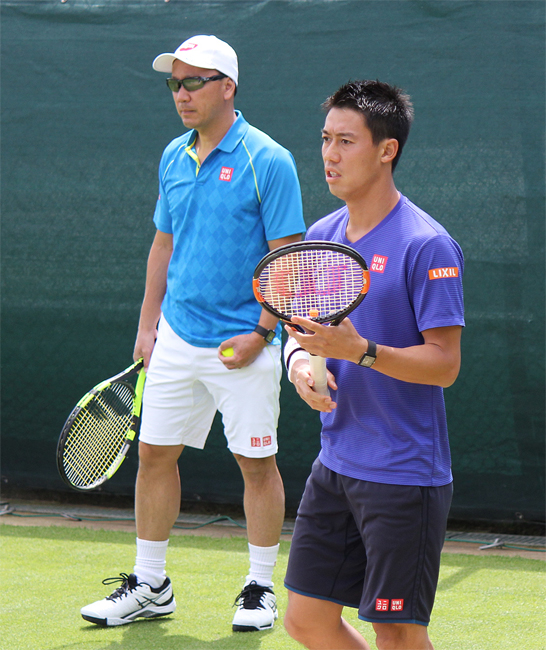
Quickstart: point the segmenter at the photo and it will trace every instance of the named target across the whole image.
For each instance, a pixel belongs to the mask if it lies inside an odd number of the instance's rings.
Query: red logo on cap
[[[179,47],[178,51],[185,51],[194,49],[199,45],[195,43],[188,43],[183,46]]]

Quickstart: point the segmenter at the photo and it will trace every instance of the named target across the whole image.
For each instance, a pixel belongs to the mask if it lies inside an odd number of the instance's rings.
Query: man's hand
[[[134,349],[133,356],[134,361],[136,361],[143,357],[144,364],[142,368],[147,372],[151,356],[157,336],[157,329],[154,328],[153,330],[145,331],[138,330],[137,336]]]
[[[357,363],[367,349],[367,341],[360,336],[348,318],[344,319],[338,326],[323,325],[301,317],[293,316],[290,321],[301,326],[309,333],[304,334],[292,329],[289,325],[285,326],[286,332],[298,342],[301,347],[311,354],[327,358],[343,359]]]
[[[218,349],[218,357],[226,367],[229,370],[239,369],[250,365],[256,359],[267,344],[263,337],[254,332],[254,333],[235,336],[221,343]],[[233,355],[228,357],[225,356],[221,353],[228,348],[233,348]]]
[[[311,375],[309,363],[303,359],[296,359],[290,366],[290,380],[294,385],[299,395],[311,408],[323,412],[330,413],[338,406],[329,396],[325,396],[313,391],[314,381]],[[327,370],[328,385],[332,390],[337,390],[337,386],[333,374]]]

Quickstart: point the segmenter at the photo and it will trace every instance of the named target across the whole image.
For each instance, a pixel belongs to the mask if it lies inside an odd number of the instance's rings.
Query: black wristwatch
[[[276,335],[274,330],[269,330],[259,325],[256,325],[255,329],[254,327],[254,332],[258,333],[261,337],[262,336],[267,343],[271,343],[274,339]]]
[[[377,348],[376,343],[368,339],[368,348],[367,350],[358,362],[358,365],[369,368],[372,367],[376,360]]]

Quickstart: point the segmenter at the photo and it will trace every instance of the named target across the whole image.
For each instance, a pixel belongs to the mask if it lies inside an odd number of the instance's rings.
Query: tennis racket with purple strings
[[[265,255],[255,269],[253,281],[254,295],[263,308],[298,330],[304,331],[290,321],[293,316],[300,316],[322,324],[337,325],[363,301],[369,288],[370,278],[368,267],[363,257],[351,247],[333,242],[311,240],[282,246]],[[314,391],[328,396],[326,360],[321,357],[310,355],[311,373],[315,383]]]

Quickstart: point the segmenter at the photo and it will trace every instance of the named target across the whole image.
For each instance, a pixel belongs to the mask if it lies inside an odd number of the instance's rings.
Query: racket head
[[[96,488],[113,476],[125,458],[140,425],[140,414],[145,376],[142,359],[119,374],[100,383],[83,396],[70,414],[61,432],[57,447],[57,467],[62,480],[72,488],[81,491],[88,491]],[[126,380],[138,372],[139,376],[135,388]]]
[[[272,251],[262,258],[256,267],[253,278],[253,290],[257,301],[268,311],[284,321],[290,321],[293,316],[301,316],[319,323],[330,323],[336,325],[361,303],[368,291],[370,282],[369,270],[363,257],[351,247],[333,242],[311,240],[282,246]]]

